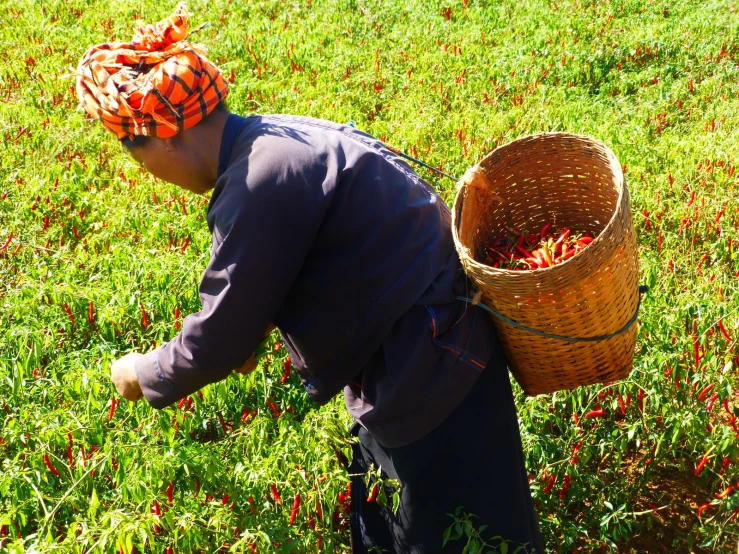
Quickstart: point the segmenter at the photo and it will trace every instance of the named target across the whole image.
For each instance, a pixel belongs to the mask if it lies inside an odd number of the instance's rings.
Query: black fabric
[[[401,554],[460,553],[467,541],[451,541],[442,549],[443,533],[454,521],[449,515],[460,505],[468,513],[476,515],[474,527],[487,526],[482,536],[488,540],[497,535],[509,540],[509,552],[515,551],[517,546],[529,543],[524,552],[544,553],[528,481],[515,406],[507,370],[501,356],[495,356],[463,403],[439,426],[421,439],[401,448],[385,448],[379,445],[365,429],[355,424],[350,431],[361,440],[355,447],[350,474],[354,474],[352,488],[352,553],[385,552]],[[381,507],[375,502],[367,503],[368,492],[363,475],[371,465],[381,466],[383,475],[401,482],[401,505],[396,515],[388,505]]]

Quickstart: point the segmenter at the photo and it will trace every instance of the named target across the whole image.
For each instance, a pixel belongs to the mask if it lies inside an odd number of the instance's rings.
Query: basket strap
[[[460,180],[424,162],[420,160],[410,156],[404,153],[398,149],[387,144],[383,144],[386,148],[395,154],[399,156],[422,166],[439,174],[455,181]]]
[[[524,326],[491,309],[487,306],[479,302],[480,294],[476,294],[475,298],[471,298],[460,296],[455,297],[459,300],[478,306],[487,311],[499,319],[519,329],[547,338],[555,339],[573,343],[582,342],[596,342],[610,339],[623,333],[629,329],[637,319],[641,303],[641,296],[649,290],[649,286],[641,285],[638,290],[639,294],[638,301],[635,313],[631,319],[620,329],[615,332],[610,334],[591,337],[571,337],[553,334]]]

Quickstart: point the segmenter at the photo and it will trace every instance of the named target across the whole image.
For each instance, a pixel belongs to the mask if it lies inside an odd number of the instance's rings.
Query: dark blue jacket
[[[303,117],[275,115],[241,118],[232,114],[224,131],[221,149],[221,166],[206,218],[213,235],[212,257],[199,287],[203,310],[184,318],[182,332],[170,342],[139,359],[135,368],[146,398],[157,409],[168,405],[208,384],[225,378],[251,356],[270,322],[278,326],[296,370],[309,394],[317,403],[325,403],[343,389],[348,409],[384,446],[402,446],[426,434],[447,417],[469,391],[493,354],[500,355],[489,315],[454,298],[468,293],[469,283],[462,270],[452,241],[450,211],[438,195],[403,162],[374,138],[351,127]]]

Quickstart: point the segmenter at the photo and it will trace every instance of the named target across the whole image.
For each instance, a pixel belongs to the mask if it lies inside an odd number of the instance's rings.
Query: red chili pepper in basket
[[[564,244],[567,239],[570,235],[571,233],[571,229],[567,227],[566,227],[557,239],[555,244]]]
[[[295,495],[293,504],[290,516],[289,526],[294,525],[301,501],[301,497],[299,493]]]
[[[533,258],[533,254],[521,246],[517,245],[516,244],[515,248],[523,257],[524,255],[524,259],[529,258]]]

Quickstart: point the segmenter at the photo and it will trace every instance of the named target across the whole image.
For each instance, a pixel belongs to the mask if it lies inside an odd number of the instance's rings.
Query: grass
[[[596,386],[532,399],[517,395],[523,440],[543,534],[550,552],[732,552],[739,534],[732,516],[739,507],[739,493],[716,498],[729,484],[739,489],[739,444],[730,420],[739,405],[734,337],[739,333],[737,239],[739,86],[737,5],[729,1],[396,2],[342,0],[244,3],[191,1],[195,22],[212,22],[198,37],[227,75],[235,75],[229,102],[236,113],[290,113],[348,122],[458,177],[496,146],[527,134],[548,131],[577,132],[605,141],[624,165],[639,237],[642,282],[652,287],[642,311],[634,372],[614,389]],[[208,199],[187,195],[142,173],[113,140],[79,111],[69,74],[88,45],[130,37],[137,17],[151,23],[169,14],[175,4],[11,0],[0,5],[0,48],[5,54],[0,70],[0,246],[13,234],[0,256],[0,312],[7,318],[0,331],[0,529],[9,552],[111,552],[117,550],[200,552],[241,551],[315,552],[319,535],[325,550],[347,550],[346,526],[331,519],[348,479],[331,445],[350,454],[344,437],[349,421],[340,399],[318,410],[309,404],[295,377],[281,385],[283,350],[273,352],[273,362],[248,379],[234,377],[204,390],[190,408],[154,412],[144,404],[120,404],[108,422],[114,391],[108,380],[109,361],[131,350],[144,351],[175,336],[175,308],[185,315],[198,310],[197,282],[209,256],[210,239],[204,217]],[[580,435],[572,417],[598,401],[609,411],[597,428],[585,422]],[[455,184],[420,168],[419,172],[451,203]],[[295,493],[304,496],[298,527],[286,525]],[[719,396],[711,413],[697,393],[710,383]],[[573,482],[564,500],[557,494],[567,471]],[[547,474],[558,476],[551,493],[542,492]],[[272,482],[280,486],[282,505],[269,496]],[[307,518],[317,520],[316,500],[325,516],[312,531]],[[271,397],[283,415],[276,419],[265,402]],[[579,463],[569,464],[575,445],[582,440]],[[708,452],[709,462],[697,477],[696,464]],[[45,453],[61,476],[51,475],[43,460]],[[618,396],[634,400],[622,415]],[[173,503],[165,495],[170,481],[175,483]],[[644,410],[638,410],[638,390],[645,393]],[[259,412],[241,422],[245,408]],[[710,503],[699,519],[696,507]],[[716,327],[721,318],[729,337]]]

